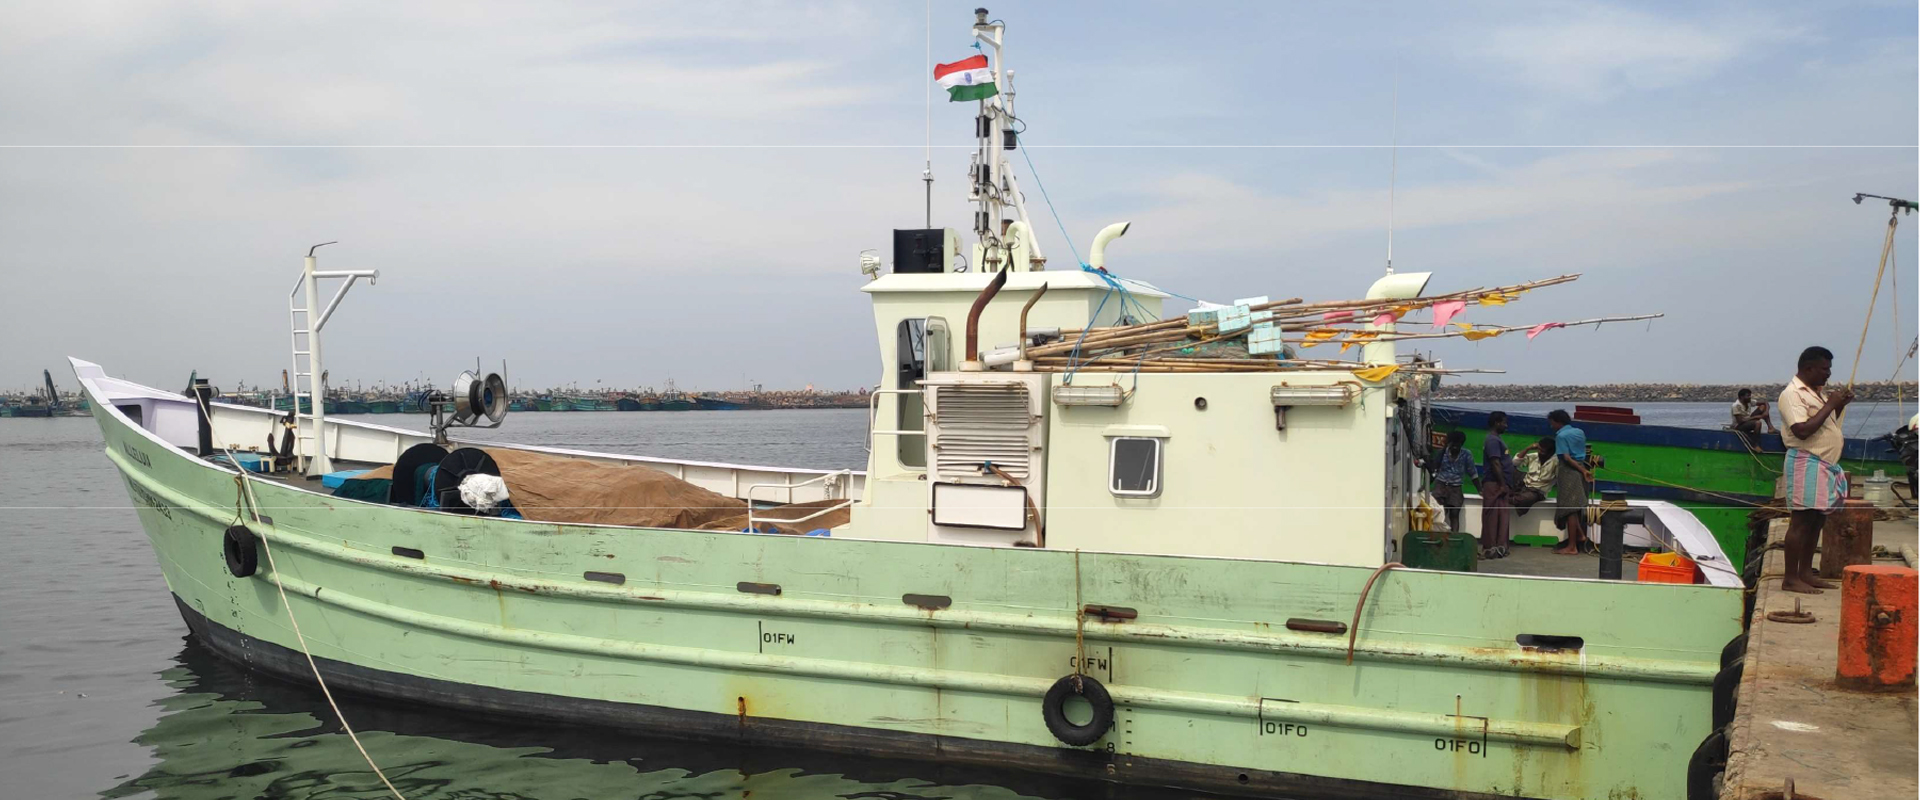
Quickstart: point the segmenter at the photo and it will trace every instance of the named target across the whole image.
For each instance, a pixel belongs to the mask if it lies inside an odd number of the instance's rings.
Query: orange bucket
[[[1696,582],[1697,569],[1694,562],[1676,553],[1648,553],[1639,561],[1637,571],[1637,581],[1644,582],[1683,584],[1692,584]]]

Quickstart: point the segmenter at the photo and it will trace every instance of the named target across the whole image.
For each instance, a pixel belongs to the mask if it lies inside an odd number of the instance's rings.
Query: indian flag
[[[997,95],[997,90],[987,59],[984,54],[953,63],[937,65],[934,71],[935,80],[950,93],[950,101],[982,100]]]

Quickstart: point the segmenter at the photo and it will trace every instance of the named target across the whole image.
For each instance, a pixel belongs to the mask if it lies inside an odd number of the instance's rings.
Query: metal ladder
[[[372,270],[318,271],[314,251],[328,242],[310,248],[303,267],[301,278],[289,295],[292,366],[288,384],[292,411],[297,421],[300,415],[300,401],[304,396],[308,401],[309,426],[296,429],[295,453],[302,473],[312,478],[332,470],[332,465],[324,437],[325,421],[325,385],[320,332],[348,290],[361,277],[377,282],[378,272]],[[316,316],[315,309],[319,302],[317,281],[324,278],[341,278],[346,279]]]
[[[291,334],[292,365],[287,386],[290,396],[290,410],[296,420],[294,450],[296,469],[304,473],[305,469],[306,453],[315,452],[309,445],[314,438],[313,426],[302,426],[297,423],[302,415],[302,399],[306,398],[310,409],[313,402],[313,382],[319,379],[313,374],[311,354],[312,330],[307,325],[311,317],[308,309],[299,306],[296,299],[302,294],[304,279],[289,296],[289,315]],[[302,379],[308,380],[303,388]]]

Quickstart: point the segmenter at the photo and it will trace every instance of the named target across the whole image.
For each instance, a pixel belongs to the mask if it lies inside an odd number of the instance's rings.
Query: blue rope
[[[1018,150],[1029,165],[1029,171],[1033,176],[1036,186],[1041,192],[1051,214],[1055,219],[1063,238],[1074,255],[1076,261],[1084,270],[1088,266],[1085,261],[1081,259],[1058,213],[1047,192],[1028,151],[1027,147],[1021,145]]]
[[[1081,257],[1037,171],[1027,147],[1019,147],[1019,151],[1028,165],[1031,174],[1062,236],[1082,271],[1098,276],[1108,287],[1069,355],[1070,362],[1077,362],[1081,352],[1081,345],[1109,299],[1117,292],[1121,298],[1120,316],[1124,318],[1131,313],[1137,313],[1140,321],[1154,320],[1158,317],[1126,288],[1123,282],[1129,280],[1111,274],[1103,268],[1095,269]],[[1062,382],[1069,385],[1080,363],[1070,363]],[[1166,293],[1198,304],[1201,300],[1172,292]],[[1135,378],[1137,385],[1137,364]]]

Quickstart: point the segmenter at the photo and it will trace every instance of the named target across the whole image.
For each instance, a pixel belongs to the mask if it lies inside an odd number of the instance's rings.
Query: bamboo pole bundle
[[[1427,339],[1459,338],[1475,332],[1502,334],[1518,331],[1527,331],[1539,325],[1498,326],[1480,326],[1470,329],[1416,333],[1401,333],[1394,331],[1381,331],[1366,341],[1397,341]],[[1663,313],[1595,318],[1563,323],[1548,323],[1558,327],[1572,327],[1619,322],[1642,321],[1665,317]],[[1290,343],[1302,343],[1306,339],[1283,339]],[[1337,343],[1337,338],[1321,342],[1327,344]]]
[[[1355,310],[1354,323],[1366,322],[1362,310],[1382,312],[1401,307],[1417,310],[1453,300],[1466,300],[1471,305],[1479,305],[1478,298],[1492,294],[1509,295],[1571,282],[1580,278],[1581,274],[1575,273],[1499,287],[1480,287],[1431,296],[1399,300],[1357,299],[1305,303],[1298,297],[1249,307],[1251,311],[1283,310],[1287,313],[1275,313],[1274,322],[1318,319],[1324,311]],[[1089,346],[1098,335],[1133,330],[1143,331],[1185,327],[1183,317],[1140,325],[1100,327],[1062,330],[1063,340],[1073,339],[1086,332]]]
[[[1183,317],[1139,324],[1063,330],[1062,340],[1026,349],[1035,369],[1049,372],[1174,373],[1305,371],[1349,371],[1382,365],[1336,359],[1236,357],[1194,349],[1244,338],[1253,330],[1251,326],[1222,334],[1216,326],[1194,327]],[[1295,345],[1314,343],[1352,345],[1367,342],[1454,338],[1477,338],[1539,327],[1534,325],[1477,327],[1472,329],[1418,332],[1378,329],[1371,324],[1380,314],[1392,312],[1396,318],[1443,303],[1460,302],[1470,305],[1502,304],[1521,292],[1572,282],[1581,276],[1576,273],[1497,287],[1478,287],[1426,297],[1396,300],[1358,299],[1306,303],[1296,297],[1248,306],[1251,311],[1272,311],[1272,319],[1262,323],[1290,336],[1280,340]],[[1595,318],[1564,323],[1548,323],[1555,328],[1654,319],[1660,314]],[[1399,371],[1411,374],[1468,374],[1501,372],[1497,370],[1452,370],[1402,364]],[[1331,331],[1311,339],[1298,335],[1310,331]],[[1326,312],[1349,312],[1336,319],[1326,319]]]

